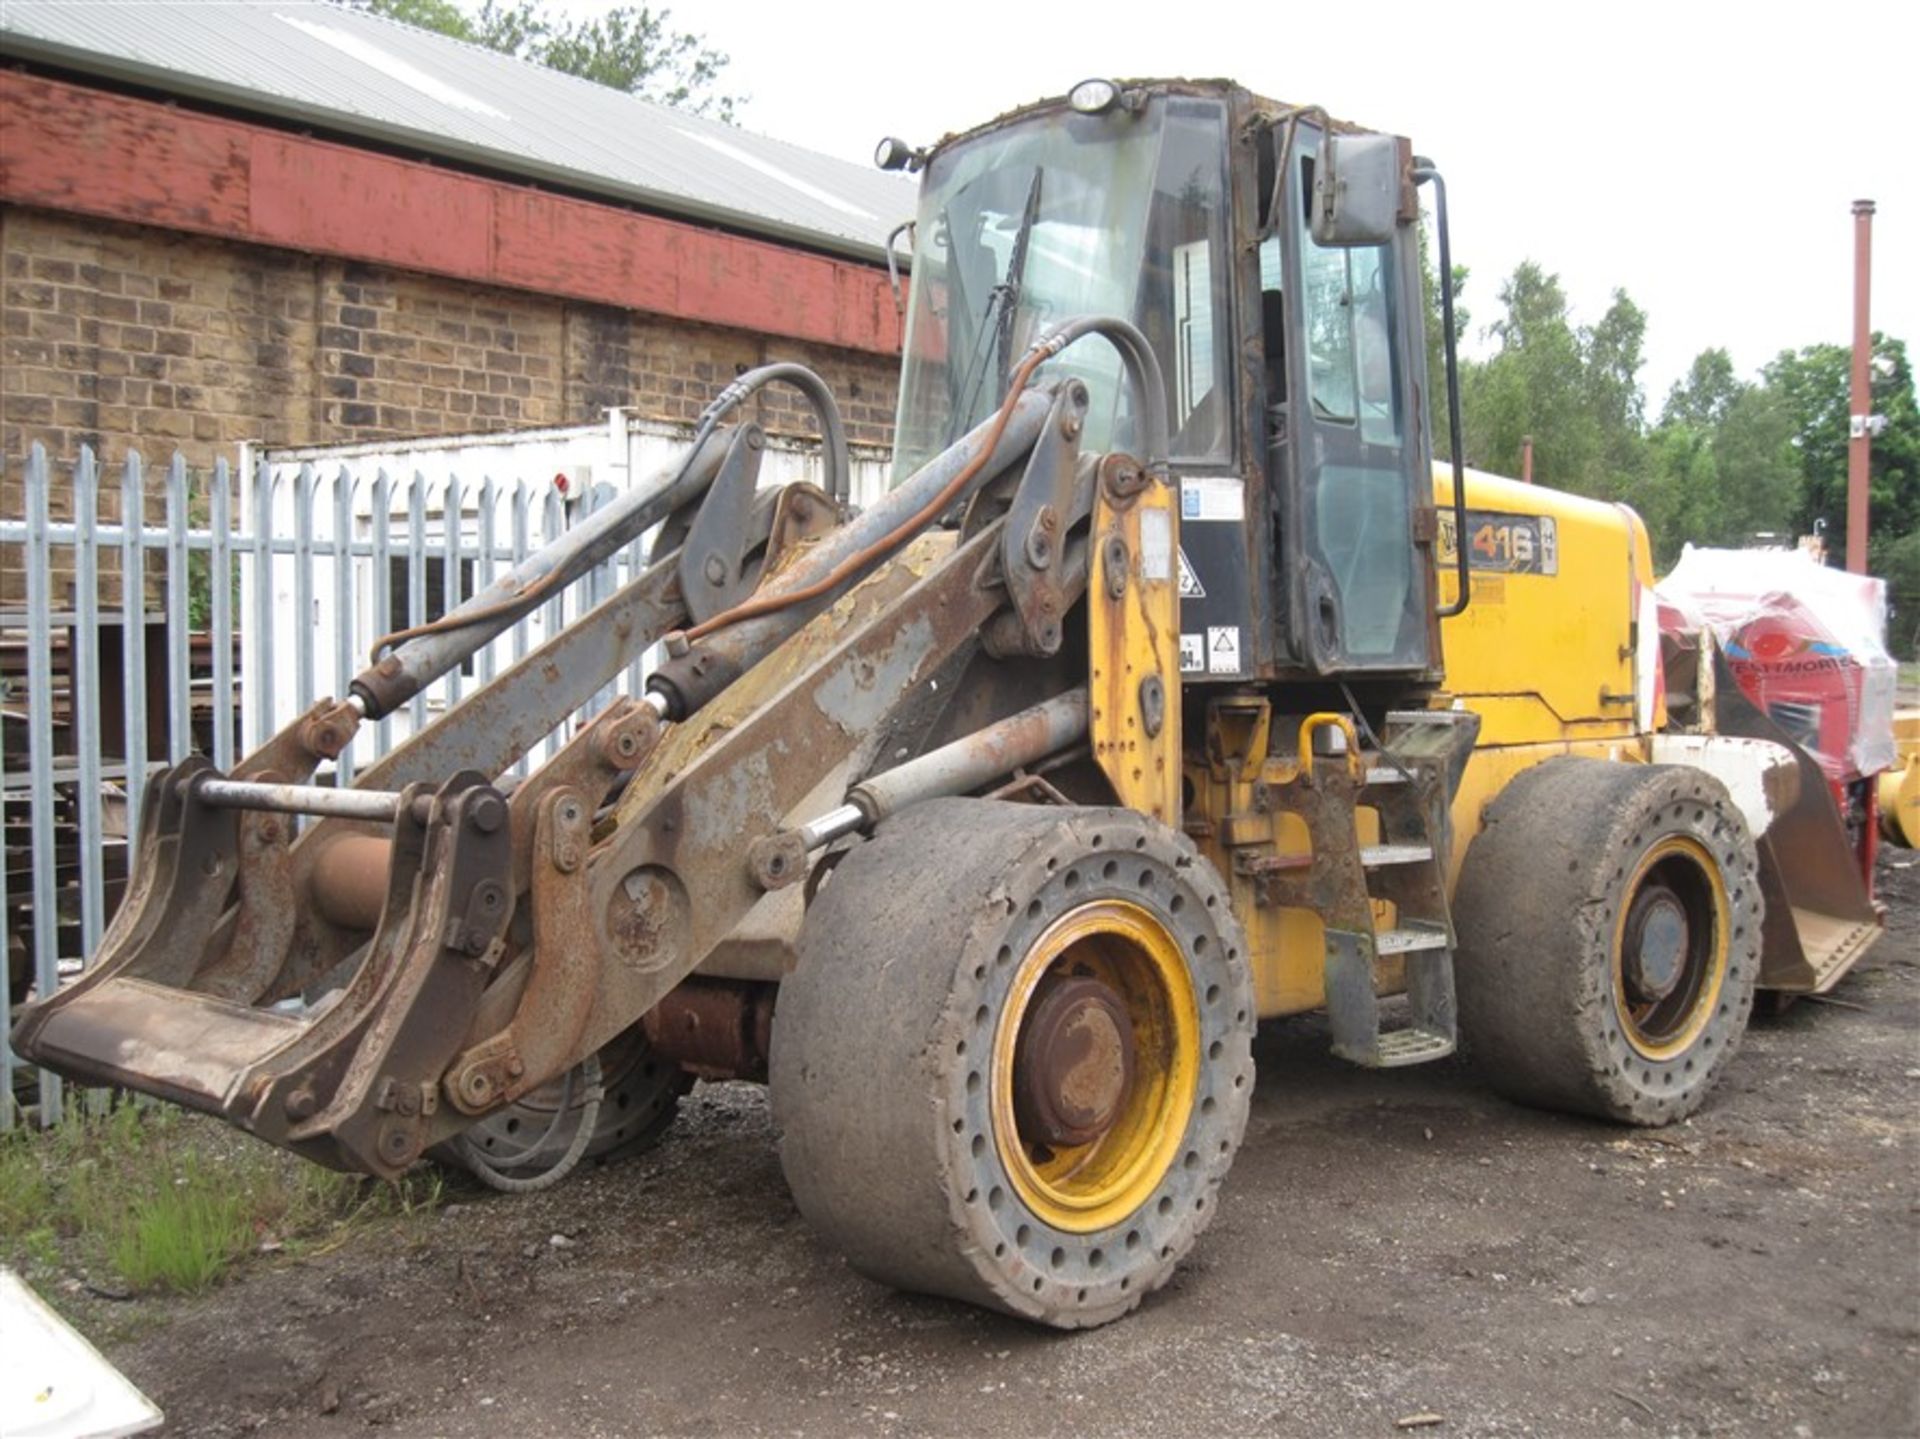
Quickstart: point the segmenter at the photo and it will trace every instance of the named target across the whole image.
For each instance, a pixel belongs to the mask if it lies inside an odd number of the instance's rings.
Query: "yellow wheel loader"
[[[344,698],[321,703],[227,773],[191,758],[149,786],[129,896],[83,975],[23,1013],[15,1047],[63,1075],[173,1099],[331,1167],[389,1177],[437,1155],[515,1189],[658,1136],[691,1076],[767,1081],[788,1182],[805,1216],[868,1276],[1070,1329],[1114,1320],[1162,1285],[1210,1221],[1247,1121],[1259,1020],[1324,1008],[1334,1052],[1361,1066],[1417,1066],[1469,1046],[1487,1079],[1514,1100],[1647,1125],[1697,1107],[1737,1049],[1758,985],[1805,991],[1830,985],[1879,930],[1832,799],[1790,740],[1698,687],[1667,717],[1646,532],[1628,510],[1464,471],[1451,339],[1439,387],[1426,373],[1417,231],[1423,193],[1437,201],[1442,285],[1450,271],[1441,176],[1406,143],[1216,82],[1089,83],[921,151],[889,140],[879,160],[921,174],[892,491],[862,514],[844,508],[846,452],[832,395],[808,370],[779,364],[741,376],[713,401],[687,458],[441,619],[386,639]],[[324,781],[353,735],[650,529],[654,560],[631,584],[343,786]],[[819,416],[828,483],[757,489],[762,436],[742,406],[768,384],[795,386]],[[646,692],[580,718],[597,692],[652,653]],[[514,782],[513,763],[559,726],[571,737],[553,760]],[[1453,408],[1451,464],[1432,464],[1435,397]]]

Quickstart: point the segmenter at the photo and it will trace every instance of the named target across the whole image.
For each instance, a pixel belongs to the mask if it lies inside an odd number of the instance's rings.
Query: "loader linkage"
[[[1060,647],[1060,615],[1084,590],[1093,465],[1077,449],[1088,393],[1078,381],[1027,389],[1038,347],[997,415],[861,514],[831,527],[839,496],[802,486],[756,498],[759,430],[718,421],[767,378],[797,383],[817,404],[831,452],[840,429],[823,386],[791,365],[744,377],[715,402],[680,472],[576,530],[440,622],[409,635],[356,679],[348,698],[320,703],[225,776],[196,756],[155,777],[139,823],[134,887],[84,976],[25,1012],[13,1040],[21,1054],[81,1081],[125,1086],[200,1109],[333,1168],[392,1177],[473,1124],[573,1070],[637,1025],[717,947],[764,895],[805,876],[809,851],[877,815],[841,802],[851,788],[925,737],[929,683],[958,670],[987,632],[1038,655]],[[617,548],[664,521],[653,564],[625,588],[360,775],[351,789],[309,783],[366,720],[384,715]],[[1008,768],[1085,734],[1083,690],[1039,717],[1003,716],[902,775],[920,776],[896,804],[978,780],[979,753]],[[582,725],[552,760],[516,784],[495,779],[667,635],[674,636],[644,698],[618,698]],[[1050,545],[1002,543],[1007,519],[1045,506]],[[924,533],[931,521],[970,505],[961,537]],[[842,816],[825,829],[805,827],[824,810]]]

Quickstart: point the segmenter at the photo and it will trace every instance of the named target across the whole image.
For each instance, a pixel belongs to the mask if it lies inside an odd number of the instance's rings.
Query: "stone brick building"
[[[617,404],[644,418],[689,421],[733,374],[774,357],[810,363],[837,391],[852,440],[885,446],[891,438],[899,330],[884,264],[885,233],[911,210],[907,183],[332,5],[108,7],[13,0],[0,22],[0,204],[0,515],[21,515],[23,456],[36,440],[64,461],[86,444],[110,462],[131,448],[202,464],[250,439],[278,447],[587,422]],[[771,398],[759,418],[773,430],[807,431],[805,408]],[[0,606],[21,600],[19,565],[0,573]],[[221,45],[244,39],[248,66],[222,65]]]

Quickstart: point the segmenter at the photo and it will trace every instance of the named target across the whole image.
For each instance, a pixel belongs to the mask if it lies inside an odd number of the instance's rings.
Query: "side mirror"
[[[1312,239],[1323,247],[1358,247],[1385,244],[1393,239],[1401,205],[1403,161],[1401,140],[1388,134],[1335,134],[1324,138],[1315,175],[1311,228]]]

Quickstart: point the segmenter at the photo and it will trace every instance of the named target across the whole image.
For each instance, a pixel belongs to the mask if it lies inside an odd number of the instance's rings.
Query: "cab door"
[[[1425,384],[1416,242],[1412,225],[1402,224],[1393,243],[1349,248],[1322,247],[1309,232],[1309,206],[1320,145],[1319,131],[1301,124],[1289,156],[1288,200],[1274,227],[1290,271],[1289,433],[1294,483],[1285,508],[1292,522],[1283,526],[1293,647],[1314,671],[1324,673],[1425,671],[1433,658],[1432,493],[1429,469],[1430,443],[1419,399]]]

